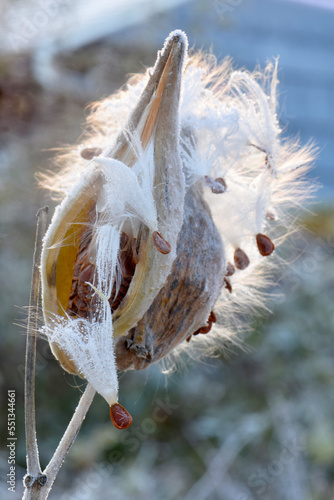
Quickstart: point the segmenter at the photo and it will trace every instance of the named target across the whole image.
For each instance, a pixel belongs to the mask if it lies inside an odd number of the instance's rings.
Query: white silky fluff
[[[102,298],[101,303],[99,321],[89,321],[84,319],[58,318],[46,326],[44,331],[49,341],[58,345],[75,363],[80,373],[105,399],[110,406],[118,401],[118,383],[114,351],[114,342],[112,332],[112,317],[109,305],[104,303]]]
[[[180,354],[184,352],[197,359],[203,355],[213,354],[228,342],[238,342],[238,334],[248,329],[252,316],[256,311],[268,309],[268,288],[275,283],[275,270],[285,264],[276,249],[295,228],[295,218],[313,189],[305,179],[305,174],[314,160],[314,153],[311,146],[301,148],[296,140],[282,140],[277,115],[277,63],[268,65],[264,72],[233,71],[228,59],[220,67],[198,55],[189,63],[184,80],[184,100],[181,109],[181,122],[193,126],[197,146],[189,153],[189,141],[187,145],[187,153],[183,155],[188,180],[194,180],[205,175],[224,178],[227,184],[227,190],[223,195],[212,194],[208,188],[204,194],[211,208],[214,221],[220,232],[224,243],[226,261],[233,263],[234,248],[241,247],[250,259],[250,265],[243,271],[237,271],[229,278],[233,291],[232,295],[224,288],[215,306],[218,320],[209,335],[199,335],[192,338],[192,349],[182,342],[163,363],[165,371],[173,370]],[[262,257],[257,249],[256,238],[257,233],[265,233],[275,242],[276,252],[268,257]],[[278,220],[272,221],[265,216],[269,213]],[[197,83],[193,86],[193,79],[197,74]]]
[[[277,115],[277,63],[268,65],[263,72],[234,71],[229,58],[218,65],[213,57],[195,53],[187,62],[183,82],[183,99],[180,111],[181,129],[190,128],[196,140],[192,142],[186,135],[181,138],[181,156],[188,186],[206,175],[225,178],[227,190],[223,195],[212,194],[208,187],[205,192],[215,222],[223,239],[227,261],[233,262],[233,250],[240,246],[248,255],[251,262],[246,270],[237,272],[230,278],[233,289],[232,295],[224,288],[217,303],[218,321],[210,334],[193,337],[191,344],[182,342],[166,361],[166,370],[172,366],[178,353],[185,351],[195,358],[214,352],[219,345],[237,339],[236,334],[247,327],[247,318],[256,310],[267,307],[267,288],[273,283],[274,269],[282,263],[277,251],[269,257],[262,257],[256,248],[255,235],[260,232],[268,235],[275,242],[276,248],[294,229],[293,222],[298,211],[313,190],[303,178],[315,158],[311,146],[300,147],[297,140],[282,140]],[[148,73],[130,79],[127,88],[95,105],[94,112],[88,120],[91,130],[83,144],[60,157],[62,168],[59,174],[46,176],[41,183],[59,197],[65,196],[87,167],[87,162],[79,156],[82,147],[97,146],[107,150],[118,134],[120,125],[124,126],[149,77]],[[154,203],[143,199],[151,194],[152,186],[149,175],[141,188],[144,198],[131,208],[135,180],[126,181],[131,174],[114,162],[117,181],[114,185],[106,167],[114,160],[98,159],[99,164],[106,172],[108,190],[122,193],[118,201],[122,210],[116,211],[122,221],[123,207],[126,217],[137,216],[153,230],[154,224]],[[94,376],[98,380],[93,384],[101,394],[106,380],[104,361],[99,357],[102,366]],[[107,206],[112,197],[106,193],[106,221],[121,227]],[[111,335],[98,334],[108,348],[111,357]],[[111,317],[105,312],[107,332],[112,333]],[[137,178],[138,184],[146,168],[138,168]],[[266,219],[267,212],[276,217],[277,223]],[[93,342],[94,335],[89,335],[89,342]],[[103,356],[103,349],[99,349],[99,356]],[[141,158],[140,166],[146,165]],[[92,351],[87,356],[93,359]]]

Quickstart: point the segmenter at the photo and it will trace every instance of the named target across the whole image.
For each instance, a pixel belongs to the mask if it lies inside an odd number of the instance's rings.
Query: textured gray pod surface
[[[206,324],[207,319],[220,293],[224,280],[225,266],[223,244],[219,233],[212,220],[210,208],[203,198],[202,180],[198,182],[188,189],[185,201],[184,221],[178,238],[177,249],[177,255],[166,283],[157,296],[144,316],[126,337],[121,337],[116,344],[116,359],[118,368],[123,370],[130,369],[144,369],[153,362],[158,361],[171,351],[176,345],[190,336],[196,331]]]

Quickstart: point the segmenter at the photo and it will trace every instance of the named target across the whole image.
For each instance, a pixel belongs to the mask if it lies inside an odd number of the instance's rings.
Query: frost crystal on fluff
[[[277,62],[261,72],[234,71],[228,58],[220,65],[203,54],[186,55],[187,41],[183,32],[175,31],[167,39],[153,69],[130,79],[127,88],[97,104],[88,120],[90,130],[84,143],[63,155],[61,172],[44,177],[43,184],[64,200],[56,211],[45,238],[42,257],[43,308],[46,324],[45,331],[54,353],[64,368],[87,379],[111,406],[118,401],[117,369],[142,369],[170,354],[169,363],[182,350],[194,357],[214,350],[245,327],[244,319],[256,310],[265,307],[266,288],[270,285],[277,262],[281,263],[275,250],[292,230],[296,212],[311,192],[303,177],[314,159],[310,147],[301,148],[295,141],[282,140],[277,115]]]

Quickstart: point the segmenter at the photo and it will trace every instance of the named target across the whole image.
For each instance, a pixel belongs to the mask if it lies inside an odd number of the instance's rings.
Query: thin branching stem
[[[46,500],[48,497],[56,477],[64,461],[66,456],[74,442],[84,420],[88,410],[94,398],[96,392],[92,385],[88,383],[69,424],[52,458],[44,471],[39,476],[34,484],[28,485],[26,480],[26,487],[23,500]]]
[[[46,478],[46,484],[41,490],[37,500],[43,500],[47,499],[55,479],[63,463],[66,456],[75,440],[76,437],[85,418],[87,412],[92,402],[96,392],[92,385],[88,383],[70,422],[53,456],[48,465],[44,471]]]
[[[27,475],[25,479],[26,484],[32,484],[40,478],[41,472],[36,435],[35,408],[35,378],[36,344],[37,317],[40,281],[40,270],[39,270],[41,255],[43,238],[46,231],[48,211],[48,207],[40,208],[37,214],[37,223],[34,252],[32,273],[27,331],[26,344],[25,371],[25,426],[27,459]]]

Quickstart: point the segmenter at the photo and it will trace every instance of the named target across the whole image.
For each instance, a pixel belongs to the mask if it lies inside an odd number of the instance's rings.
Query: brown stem
[[[53,456],[44,472],[46,479],[46,484],[41,490],[36,500],[45,500],[47,499],[55,479],[64,461],[66,456],[74,442],[76,437],[85,418],[87,412],[92,402],[96,392],[92,385],[88,383],[70,422]]]
[[[27,460],[27,474],[25,477],[25,483],[27,487],[32,487],[35,483],[40,486],[44,481],[40,466],[38,448],[36,438],[35,405],[35,378],[36,344],[37,318],[40,280],[40,274],[39,270],[41,255],[43,238],[46,231],[48,211],[48,207],[43,207],[37,213],[37,222],[33,263],[30,296],[26,343],[25,370],[25,392],[24,396],[25,404],[25,425]]]

